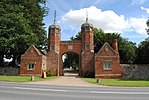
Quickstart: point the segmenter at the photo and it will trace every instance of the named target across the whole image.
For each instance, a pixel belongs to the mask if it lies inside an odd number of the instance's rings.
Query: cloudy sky
[[[47,0],[46,6],[49,8],[49,12],[48,16],[45,17],[43,22],[47,25],[45,25],[47,31],[49,25],[53,24],[54,15],[54,11],[55,9],[57,13],[56,16],[57,23],[61,28],[61,40],[69,40],[71,36],[75,36],[80,30],[81,25],[85,22],[86,16],[88,12],[89,23],[93,24],[94,26],[95,27],[103,29],[106,32],[114,32],[121,33],[121,37],[128,38],[130,41],[138,43],[146,38],[147,38],[147,34],[145,30],[146,26],[146,22],[149,16],[149,0]]]

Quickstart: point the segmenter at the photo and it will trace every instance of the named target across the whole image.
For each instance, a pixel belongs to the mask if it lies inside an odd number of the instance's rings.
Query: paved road
[[[27,84],[21,83],[14,83],[0,82],[0,100],[149,100],[149,88],[128,88],[110,87],[84,87],[58,86],[40,85]]]

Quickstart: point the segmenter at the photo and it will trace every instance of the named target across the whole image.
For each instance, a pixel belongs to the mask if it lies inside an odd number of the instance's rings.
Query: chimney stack
[[[117,39],[114,39],[112,45],[113,49],[117,52],[118,52],[118,44]]]

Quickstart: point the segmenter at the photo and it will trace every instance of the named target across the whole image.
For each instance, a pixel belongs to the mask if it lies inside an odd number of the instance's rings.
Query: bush
[[[46,72],[46,76],[48,77],[53,76],[52,72],[50,71],[48,72]]]
[[[93,71],[87,70],[84,72],[84,77],[89,78],[94,78],[95,76]]]

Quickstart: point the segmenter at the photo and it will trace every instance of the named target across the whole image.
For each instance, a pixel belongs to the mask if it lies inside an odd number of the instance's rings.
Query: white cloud
[[[138,33],[145,36],[146,35],[147,35],[145,30],[146,26],[146,23],[147,19],[143,17],[139,18],[130,17],[129,19],[126,19],[124,15],[118,15],[113,11],[111,10],[103,11],[100,9],[98,9],[94,6],[92,6],[88,8],[84,8],[79,10],[71,10],[63,16],[59,23],[63,26],[63,29],[67,29],[69,28],[71,30],[69,34],[71,34],[75,31],[81,31],[78,29],[80,29],[82,24],[85,23],[86,15],[86,10],[88,11],[89,23],[93,24],[94,27],[100,28],[104,30],[107,34],[109,31],[109,33],[113,32],[124,33],[129,31],[130,32]],[[144,9],[146,8],[142,8],[140,9]]]
[[[145,35],[147,35],[146,30],[145,32],[146,24],[146,20],[148,19],[142,18],[131,18],[130,17],[129,22],[131,26],[134,30],[135,31],[140,34]]]
[[[60,20],[64,23],[68,23],[70,25],[77,27],[79,27],[85,22],[86,10],[88,11],[89,21],[89,23],[92,23],[95,27],[100,28],[101,28],[106,32],[121,32],[119,33],[126,31],[124,30],[128,30],[130,27],[127,21],[125,20],[124,15],[118,15],[114,12],[112,10],[102,11],[101,9],[97,9],[95,6],[91,6],[91,7],[78,10],[71,10],[63,16],[62,15],[62,20]]]
[[[149,8],[147,8],[141,7],[141,10],[146,11],[149,15]]]

